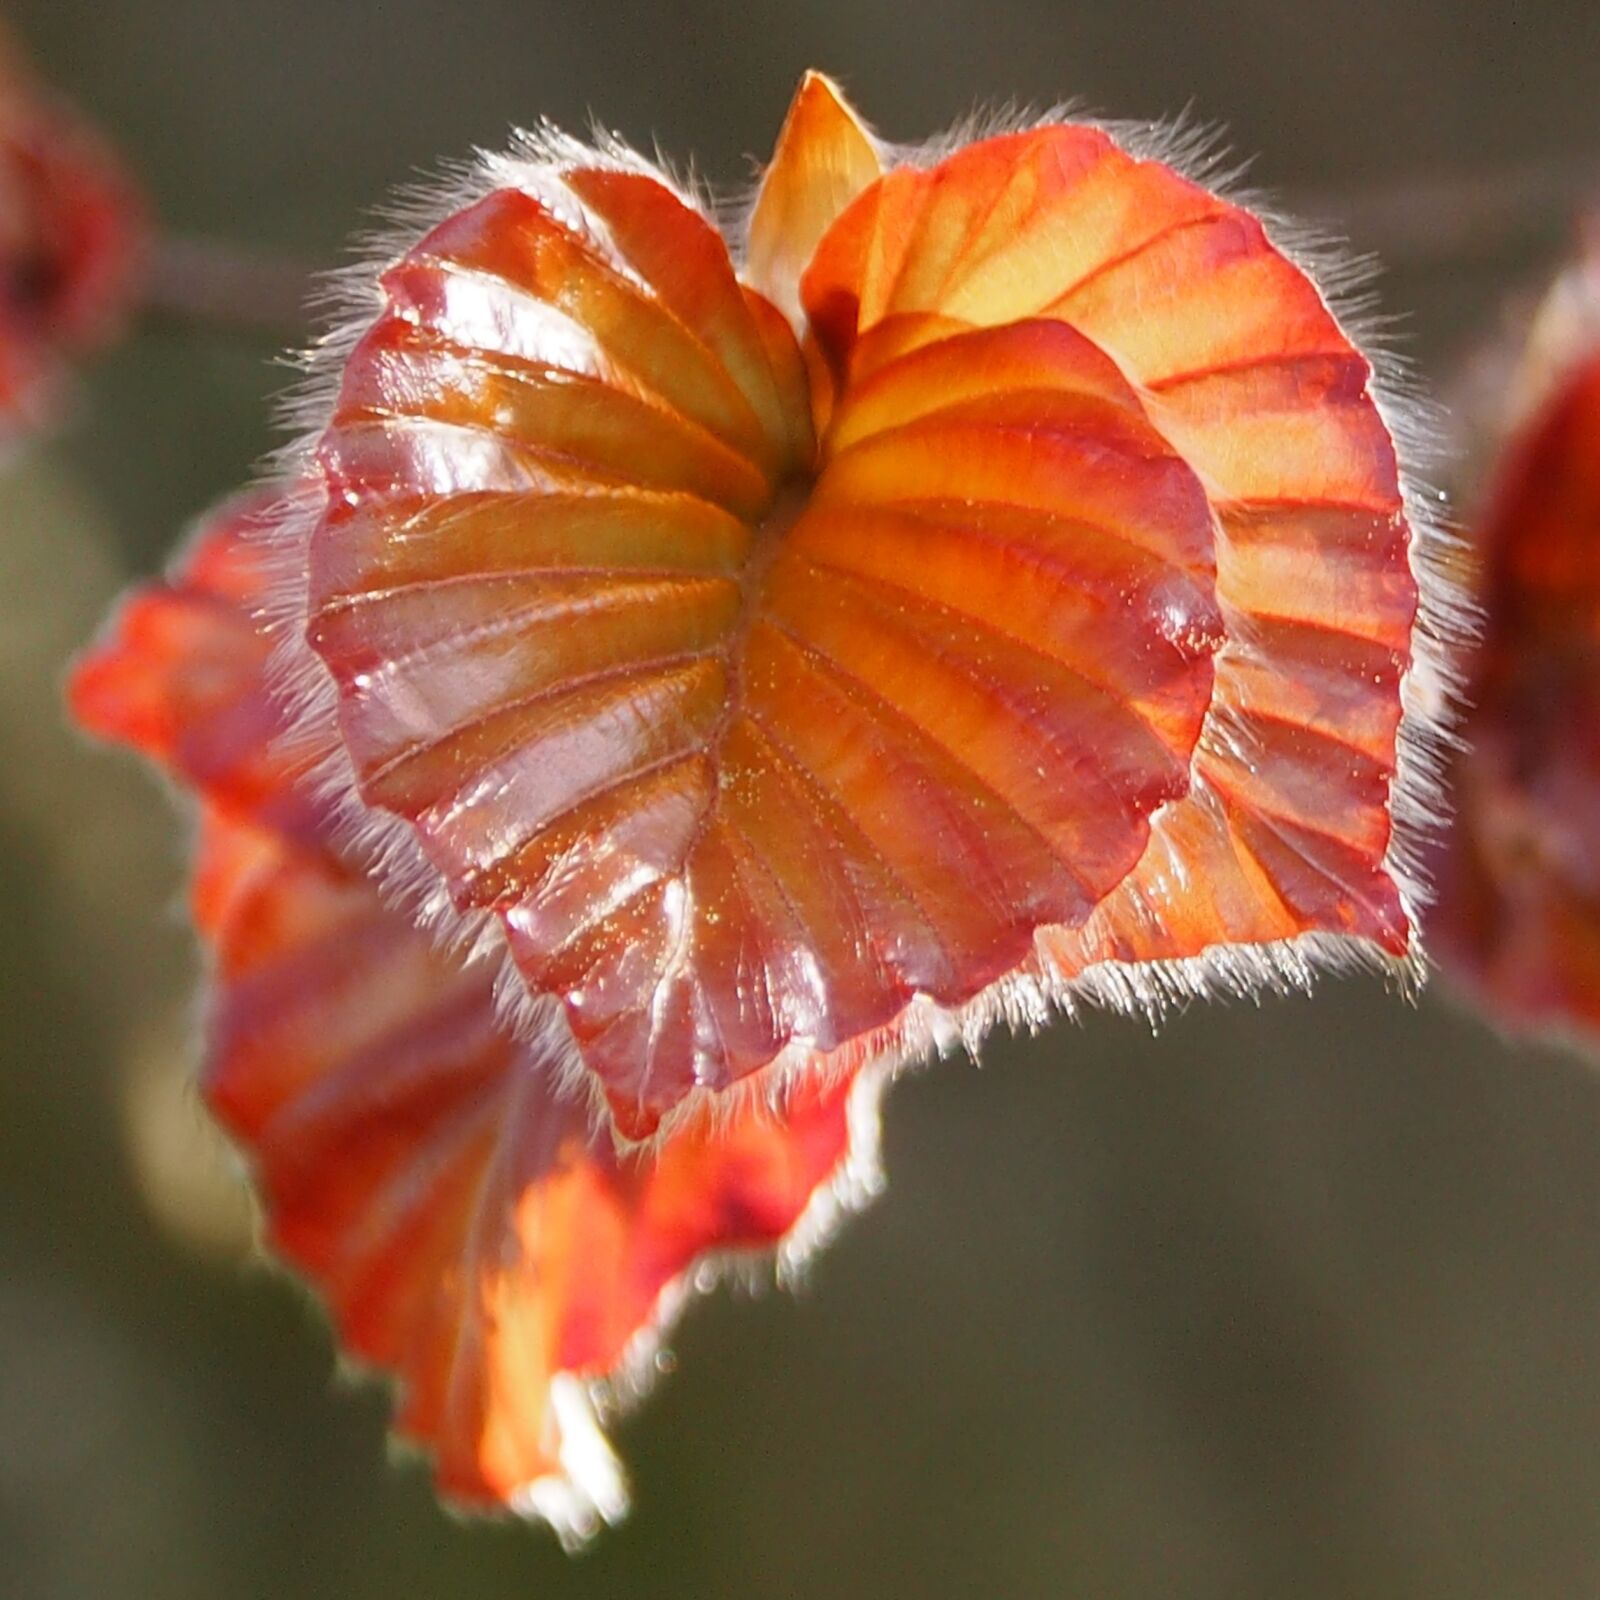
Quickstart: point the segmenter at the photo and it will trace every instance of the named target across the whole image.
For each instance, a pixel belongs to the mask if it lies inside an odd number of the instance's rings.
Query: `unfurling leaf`
[[[1405,832],[1426,807],[1412,756],[1425,734],[1420,538],[1373,373],[1308,274],[1249,212],[1098,126],[1045,123],[926,159],[880,147],[828,83],[805,82],[740,242],[639,157],[543,135],[483,165],[434,226],[374,274],[376,304],[327,366],[327,416],[305,453],[306,509],[285,521],[278,559],[296,599],[302,733],[345,774],[344,806],[409,902],[450,928],[498,925],[512,982],[526,997],[557,996],[582,1057],[630,1138],[759,1072],[803,1073],[979,1034],[996,1015],[1033,1021],[1081,991],[1157,1007],[1168,994],[1297,978],[1331,960],[1409,966],[1415,951]]]

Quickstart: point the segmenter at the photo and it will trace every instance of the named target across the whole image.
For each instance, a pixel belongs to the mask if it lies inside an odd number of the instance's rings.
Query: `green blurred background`
[[[420,1469],[385,1465],[383,1399],[337,1382],[327,1333],[302,1297],[248,1259],[246,1214],[186,1088],[193,955],[177,910],[182,848],[164,797],[130,762],[85,749],[60,726],[58,673],[127,575],[153,570],[184,520],[244,477],[271,442],[266,409],[284,380],[271,339],[148,326],[86,376],[70,426],[0,478],[0,1595],[9,1600],[335,1596],[1112,1597],[1116,1600],[1579,1597],[1600,1594],[1600,1081],[1573,1057],[1507,1045],[1435,996],[1413,1010],[1371,983],[1329,984],[1318,998],[1190,1012],[1157,1037],[1112,1017],[991,1050],[982,1073],[953,1062],[903,1083],[888,1107],[889,1196],[826,1256],[802,1299],[717,1297],[689,1315],[676,1375],[621,1432],[638,1494],[633,1520],[574,1563],[538,1528],[463,1525],[436,1510]],[[168,226],[325,263],[389,186],[543,113],[576,127],[589,115],[735,182],[768,147],[800,69],[831,69],[891,138],[919,137],[983,101],[1079,98],[1107,114],[1218,119],[1274,190],[1349,218],[1358,242],[1398,257],[1382,297],[1428,377],[1445,380],[1564,240],[1563,174],[1600,157],[1600,17],[1592,0],[1470,7],[1459,0],[1369,0],[1310,8],[1272,0],[1006,0],[768,6],[701,0],[29,0],[7,9],[45,71],[90,109],[137,163]]]

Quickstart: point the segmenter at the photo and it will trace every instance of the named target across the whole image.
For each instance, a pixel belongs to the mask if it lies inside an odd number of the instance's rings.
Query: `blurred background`
[[[633,1519],[573,1563],[540,1528],[465,1525],[436,1510],[420,1468],[385,1464],[383,1397],[337,1381],[328,1333],[301,1294],[250,1260],[248,1213],[186,1087],[193,955],[178,909],[182,849],[165,798],[132,762],[87,749],[61,726],[60,669],[128,576],[155,569],[184,521],[246,476],[269,445],[277,339],[150,322],[85,376],[70,425],[0,476],[0,1534],[4,1599],[370,1596],[1090,1596],[1124,1600],[1581,1597],[1600,1593],[1600,1079],[1571,1055],[1507,1045],[1435,993],[1414,1010],[1370,983],[1329,984],[1318,998],[1190,1012],[1160,1034],[1106,1016],[991,1051],[981,1072],[953,1062],[903,1083],[887,1107],[888,1196],[822,1260],[804,1297],[713,1298],[679,1332],[677,1375],[620,1431],[637,1489]],[[1566,241],[1574,172],[1600,167],[1600,13],[1590,0],[1464,6],[1457,0],[1367,0],[1311,8],[1270,0],[1008,0],[766,5],[707,0],[13,0],[6,13],[40,64],[126,150],[169,228],[326,265],[388,187],[542,114],[581,127],[588,115],[735,183],[768,148],[798,73],[811,64],[838,74],[887,136],[921,137],[984,101],[1078,99],[1107,115],[1214,119],[1289,205],[1345,219],[1357,243],[1391,257],[1381,302],[1428,379],[1445,384]]]

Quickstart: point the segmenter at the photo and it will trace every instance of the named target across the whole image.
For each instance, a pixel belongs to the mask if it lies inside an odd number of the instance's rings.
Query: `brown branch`
[[[1541,242],[1553,242],[1564,229],[1575,237],[1579,216],[1588,204],[1600,200],[1600,155],[1577,157],[1563,155],[1471,172],[1416,175],[1348,190],[1305,193],[1297,198],[1300,212],[1328,223],[1363,249],[1373,249],[1385,263],[1399,270],[1437,269],[1452,265],[1499,260]]]
[[[1424,271],[1501,259],[1572,229],[1587,201],[1600,201],[1600,158],[1558,157],[1474,172],[1419,175],[1340,191],[1306,192],[1292,198],[1297,212],[1324,222],[1397,269]],[[288,343],[306,338],[310,323],[308,304],[316,277],[312,267],[286,258],[256,255],[227,243],[193,236],[167,235],[156,242],[147,274],[143,309],[164,323],[201,327]]]
[[[165,235],[156,241],[146,268],[143,310],[164,323],[198,326],[288,342],[305,338],[309,324],[308,303],[315,284],[315,269],[286,258],[262,256],[224,242],[186,235]]]

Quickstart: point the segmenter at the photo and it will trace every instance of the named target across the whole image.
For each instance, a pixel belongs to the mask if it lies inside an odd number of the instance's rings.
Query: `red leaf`
[[[215,950],[202,1087],[207,1103],[252,1160],[271,1247],[322,1291],[348,1354],[400,1378],[397,1429],[432,1453],[440,1492],[472,1510],[504,1506],[545,1516],[567,1539],[581,1539],[626,1510],[626,1483],[595,1418],[595,1395],[608,1410],[648,1385],[659,1340],[685,1300],[733,1262],[758,1269],[764,1251],[791,1267],[816,1243],[842,1205],[855,1205],[875,1186],[875,1089],[869,1080],[800,1089],[777,1110],[751,1098],[733,1116],[682,1130],[650,1156],[618,1157],[609,1133],[594,1134],[587,1105],[557,1093],[570,1045],[552,1012],[541,1044],[513,1042],[495,1023],[492,970],[443,958],[365,882],[285,839],[210,812],[203,837],[200,915]]]
[[[1053,124],[983,140],[923,165],[884,152],[825,79],[804,82],[749,224],[748,273],[794,320],[747,286],[706,214],[642,161],[549,138],[497,162],[379,277],[382,306],[336,371],[339,394],[306,462],[324,507],[286,535],[284,565],[303,582],[307,671],[336,685],[337,714],[303,719],[354,780],[345,804],[402,887],[465,928],[497,918],[522,992],[560,998],[583,1058],[630,1136],[766,1067],[850,1062],[1091,993],[1157,1006],[1168,992],[1269,981],[1327,960],[1414,965],[1410,892],[1395,826],[1424,807],[1400,761],[1427,719],[1402,711],[1418,650],[1420,552],[1372,372],[1307,274],[1247,211],[1089,125]]]
[[[37,83],[16,50],[0,35],[0,431],[26,430],[47,414],[63,363],[100,343],[114,332],[127,308],[143,247],[143,205],[118,157],[74,109]]]
[[[1487,623],[1467,684],[1466,755],[1455,764],[1456,816],[1438,861],[1438,902],[1428,929],[1441,961],[1495,1020],[1509,1027],[1554,1029],[1600,1044],[1600,344],[1600,263],[1590,262],[1560,284],[1546,316],[1564,330],[1553,369],[1545,370],[1546,327],[1536,330],[1531,356],[1544,397],[1513,433],[1498,464],[1474,535]],[[1563,312],[1569,296],[1582,301],[1588,329]]]

